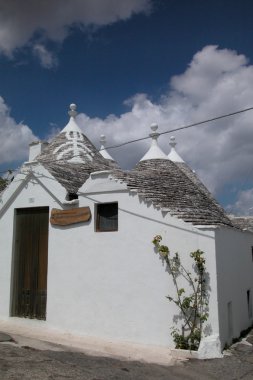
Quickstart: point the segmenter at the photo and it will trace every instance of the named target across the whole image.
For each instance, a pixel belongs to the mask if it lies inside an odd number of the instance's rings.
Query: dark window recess
[[[66,200],[69,201],[76,199],[78,199],[78,195],[75,193],[68,193],[66,197]]]
[[[252,262],[253,260],[253,245],[251,248],[251,252]]]
[[[96,218],[96,231],[102,232],[103,231],[117,231],[118,229],[118,203],[114,202],[116,203],[109,203],[97,204],[97,206],[96,211],[97,209]]]

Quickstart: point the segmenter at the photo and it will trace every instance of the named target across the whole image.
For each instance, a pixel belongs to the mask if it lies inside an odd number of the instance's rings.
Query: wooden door
[[[13,275],[12,316],[42,319],[46,319],[47,280],[48,246],[48,231],[49,207],[40,208],[36,208],[16,209],[15,222],[14,268]]]

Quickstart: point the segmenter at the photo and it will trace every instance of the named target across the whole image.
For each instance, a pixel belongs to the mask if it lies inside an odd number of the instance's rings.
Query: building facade
[[[29,161],[24,163],[20,171],[1,195],[0,212],[0,319],[9,321],[24,318],[37,320],[38,324],[84,336],[91,336],[118,341],[173,348],[171,329],[179,312],[175,304],[168,302],[166,296],[174,292],[173,282],[165,265],[155,251],[151,242],[155,235],[161,235],[171,251],[179,253],[186,267],[192,270],[192,264],[189,253],[198,249],[204,251],[208,275],[209,317],[205,325],[201,348],[207,357],[219,356],[224,346],[252,324],[253,258],[253,233],[236,227],[191,170],[175,152],[175,145],[172,139],[172,155],[166,156],[157,144],[157,127],[153,124],[150,136],[152,141],[150,149],[133,170],[122,171],[104,148],[99,152],[81,131],[76,123],[76,107],[71,105],[69,123],[50,144],[38,143],[31,144]]]

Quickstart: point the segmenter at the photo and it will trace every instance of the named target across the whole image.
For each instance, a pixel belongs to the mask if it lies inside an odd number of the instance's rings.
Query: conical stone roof
[[[222,207],[206,192],[202,190],[204,189],[191,179],[174,163],[167,159],[150,159],[138,163],[134,169],[126,173],[118,171],[117,177],[123,179],[129,189],[135,190],[139,196],[156,206],[167,211],[172,215],[191,223],[195,225],[226,225],[233,226],[231,221],[227,216]]]
[[[168,153],[168,158],[175,163],[178,168],[194,183],[198,189],[202,191],[207,197],[210,201],[214,202],[219,209],[224,213],[223,209],[213,197],[211,193],[209,191],[201,181],[193,170],[187,165],[183,159],[177,152],[175,148],[177,144],[177,143],[174,136],[169,137],[171,138],[169,143],[171,147],[171,150],[169,154]]]
[[[76,106],[71,103],[69,112],[70,118],[69,122],[65,127],[50,143],[37,158],[37,159],[55,178],[70,193],[76,193],[78,190],[88,178],[91,172],[111,169],[114,167],[109,160],[106,160],[99,152],[96,148],[82,132],[76,122]]]
[[[129,190],[137,192],[142,198],[172,215],[191,223],[195,225],[225,225],[234,226],[224,211],[211,196],[209,192],[190,170],[185,164],[172,162],[166,155],[159,157],[156,150],[149,150],[152,154],[146,156],[130,171],[125,171],[115,168],[115,164],[112,160],[104,158],[95,147],[83,133],[78,126],[75,119],[76,111],[76,106],[71,104],[70,115],[70,121],[66,126],[52,141],[36,159],[55,177],[55,179],[64,186],[69,193],[76,193],[92,172],[104,170],[111,170],[114,177],[123,180],[126,184]],[[154,140],[157,140],[157,134],[155,130],[151,135],[154,144]],[[155,149],[157,146],[156,141],[155,142]]]
[[[180,157],[179,162],[172,162],[164,153],[160,154],[160,149],[157,143],[158,135],[156,125],[152,125],[154,131],[149,135],[152,139],[150,148],[135,168],[128,172],[117,171],[116,176],[124,180],[130,190],[134,191],[145,200],[177,217],[195,225],[227,225],[232,226],[232,223],[222,208],[214,199],[206,188]]]

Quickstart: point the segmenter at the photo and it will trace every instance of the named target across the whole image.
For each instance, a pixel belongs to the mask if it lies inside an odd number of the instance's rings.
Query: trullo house
[[[155,235],[161,235],[172,252],[178,252],[187,267],[191,265],[189,253],[198,249],[204,251],[208,275],[209,315],[205,325],[201,346],[202,351],[208,356],[218,356],[226,343],[228,344],[252,323],[253,259],[253,233],[236,227],[176,151],[175,141],[171,138],[171,151],[168,157],[159,147],[157,125],[151,125],[151,148],[131,171],[122,171],[104,147],[105,142],[102,136],[102,148],[99,152],[83,133],[76,122],[76,106],[72,104],[69,111],[70,119],[66,126],[50,143],[36,142],[30,145],[29,160],[23,164],[18,174],[1,194],[0,211],[0,319],[4,321],[34,321],[44,327],[86,336],[98,337],[112,341],[171,347],[175,346],[171,334],[171,327],[175,325],[178,308],[165,297],[173,291],[173,283],[164,264],[155,251],[151,241]]]

